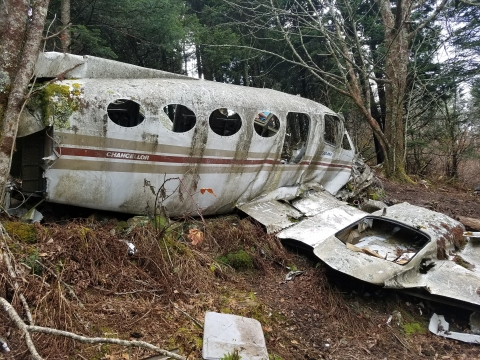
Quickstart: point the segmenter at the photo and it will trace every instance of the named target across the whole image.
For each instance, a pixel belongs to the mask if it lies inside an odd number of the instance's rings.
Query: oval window
[[[140,124],[144,121],[145,117],[142,109],[140,105],[136,102],[132,100],[124,99],[118,99],[108,105],[107,109],[108,117],[116,124],[123,127],[134,127]]]
[[[170,104],[163,107],[163,111],[160,115],[160,120],[165,127],[171,131],[180,133],[189,131],[195,126],[196,122],[196,116],[194,112],[187,107],[183,105],[177,104]]]
[[[239,115],[235,111],[225,108],[219,108],[212,112],[209,118],[209,124],[212,131],[219,135],[224,136],[229,136],[233,135],[239,131],[242,125],[242,121]]]
[[[254,128],[258,135],[262,137],[270,137],[276,134],[280,127],[280,122],[277,116],[269,111],[262,111],[257,114],[254,120]]]

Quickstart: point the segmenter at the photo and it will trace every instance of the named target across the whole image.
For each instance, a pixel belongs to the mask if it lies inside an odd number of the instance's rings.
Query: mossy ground
[[[250,317],[261,323],[271,359],[327,359],[333,347],[337,358],[356,358],[375,359],[406,354],[405,345],[418,353],[418,347],[436,344],[436,338],[424,338],[421,328],[429,322],[427,317],[404,316],[406,328],[385,326],[388,315],[395,309],[409,315],[404,302],[394,296],[376,299],[351,294],[350,284],[332,284],[328,278],[324,267],[300,254],[289,253],[277,240],[247,220],[232,217],[208,220],[206,224],[190,221],[169,231],[159,231],[150,223],[134,227],[127,235],[125,225],[114,219],[99,222],[91,219],[71,221],[61,226],[55,223],[35,226],[36,242],[32,244],[13,236],[9,245],[18,264],[26,257],[33,256],[53,272],[43,271],[39,276],[25,272],[24,291],[37,324],[67,330],[89,336],[117,336],[123,339],[141,339],[168,350],[176,349],[190,359],[200,359],[203,342],[203,331],[195,322],[203,323],[206,311],[214,311]],[[128,358],[139,360],[152,354],[146,351],[111,345],[85,345],[61,338],[33,336],[38,350],[46,358],[79,357],[103,360]],[[25,358],[26,348],[22,337],[9,337],[15,360]],[[216,259],[234,253],[249,270],[240,271]],[[468,346],[453,345],[449,350],[442,349],[439,341],[437,348],[438,356],[448,356],[454,352],[474,355]],[[193,226],[205,233],[203,241],[193,246],[187,231]],[[293,265],[305,273],[286,283],[285,275]],[[14,325],[0,312],[0,333],[4,334]],[[124,240],[133,242],[138,250],[134,256],[128,256]],[[0,296],[8,296],[8,285],[2,277]],[[70,285],[79,300],[72,296],[59,280]],[[22,306],[13,298],[13,305],[20,310]],[[20,225],[10,225],[12,230]]]

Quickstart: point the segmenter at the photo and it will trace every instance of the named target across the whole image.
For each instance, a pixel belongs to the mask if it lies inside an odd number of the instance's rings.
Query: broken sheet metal
[[[463,235],[466,239],[467,241],[469,240],[480,241],[480,232],[477,232],[467,231],[463,233]]]
[[[228,354],[232,355],[237,351],[241,359],[258,360],[267,360],[269,359],[265,341],[261,325],[257,320],[240,316],[211,312],[207,312],[205,315],[202,357],[206,360],[216,360],[224,358]]]
[[[247,203],[241,206],[238,206],[238,208],[259,222],[266,227],[266,231],[270,234],[275,233],[291,225],[299,220],[303,215],[301,212],[291,206],[287,203],[276,200],[272,200],[268,201],[254,202]]]
[[[239,208],[267,227],[268,231],[284,241],[309,248],[313,248],[315,255],[332,268],[346,274],[370,283],[388,288],[426,291],[433,295],[455,300],[474,307],[480,305],[480,243],[475,240],[468,240],[464,235],[464,228],[461,223],[443,214],[406,203],[399,204],[368,214],[337,199],[325,191],[305,191],[296,197],[284,201],[276,200],[259,201],[245,204]]]
[[[0,338],[0,352],[2,353],[6,353],[10,352],[10,350],[6,341],[1,337]]]
[[[429,331],[436,335],[451,339],[458,340],[464,342],[475,344],[480,344],[480,335],[456,332],[449,332],[449,323],[445,319],[443,315],[438,315],[434,313],[430,320],[429,327]]]
[[[269,200],[272,197],[264,197],[268,200],[255,201],[237,207],[266,227],[268,233],[277,233],[277,237],[281,239],[295,240],[311,248],[313,248],[331,235],[355,221],[365,216],[364,212],[337,199],[326,191],[305,191],[301,196],[286,198],[290,200]]]
[[[356,197],[371,185],[375,179],[375,175],[370,167],[357,155],[354,160],[354,163],[352,167],[352,172],[349,179],[348,183],[349,185],[343,188],[336,194],[337,198],[343,200],[347,200]]]
[[[480,306],[480,247],[473,241],[464,241],[463,236],[463,226],[458,222],[445,215],[406,203],[402,203],[388,208],[385,216],[381,216],[381,211],[365,217],[333,235],[315,247],[314,253],[332,268],[364,281],[390,288],[401,289],[424,289],[431,294]]]

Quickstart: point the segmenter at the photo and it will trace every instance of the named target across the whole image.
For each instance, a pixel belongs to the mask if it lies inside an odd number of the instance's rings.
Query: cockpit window
[[[327,142],[336,146],[339,144],[339,138],[340,120],[335,116],[329,115],[325,115],[324,120],[325,127],[324,134],[324,140]]]
[[[352,147],[346,133],[343,136],[342,144],[342,148],[345,150],[352,150]]]
[[[190,130],[195,126],[196,122],[196,116],[194,112],[187,107],[183,105],[177,104],[170,104],[163,107],[163,112],[160,113],[160,120],[165,127],[170,130],[174,132],[181,133],[186,132]]]
[[[118,99],[108,105],[107,109],[108,117],[116,124],[123,127],[133,127],[137,126],[143,122],[145,118],[143,110],[140,105],[136,102],[132,100],[124,99]]]
[[[258,113],[254,120],[254,128],[258,135],[262,137],[270,137],[276,135],[280,127],[280,122],[277,116],[271,112],[267,110]]]
[[[209,118],[209,124],[212,131],[219,135],[224,136],[229,136],[233,135],[239,131],[242,125],[242,121],[240,115],[234,111],[226,108],[219,108],[212,112]]]
[[[287,123],[285,137],[281,157],[283,162],[289,164],[296,164],[300,162],[304,156],[306,151],[310,126],[310,119],[308,114],[291,112],[287,114]]]

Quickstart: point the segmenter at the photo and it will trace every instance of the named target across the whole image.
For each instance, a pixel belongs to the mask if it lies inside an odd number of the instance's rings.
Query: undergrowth
[[[10,236],[8,244],[16,263],[26,265],[22,288],[37,324],[93,336],[105,336],[105,329],[119,337],[128,339],[133,328],[149,321],[151,316],[162,319],[156,328],[155,343],[166,348],[180,348],[183,354],[193,353],[199,359],[202,345],[202,331],[174,307],[188,309],[188,313],[201,321],[206,311],[220,311],[221,306],[218,294],[220,282],[237,277],[235,269],[247,268],[260,274],[267,271],[272,261],[287,262],[287,254],[277,239],[264,233],[262,229],[248,221],[233,217],[209,220],[201,242],[194,247],[187,235],[190,228],[203,229],[203,225],[193,219],[164,227],[160,232],[148,221],[134,227],[114,219],[100,222],[90,219],[74,220],[62,225],[56,223],[29,225],[14,221],[3,223]],[[57,358],[76,355],[81,347],[82,357],[105,359],[126,350],[114,345],[87,347],[68,339],[35,335],[38,351],[46,358]],[[19,310],[21,306],[7,277],[3,276],[0,280],[0,296],[7,298]],[[10,340],[10,345],[26,356],[23,341],[18,336],[18,340]],[[0,313],[0,333],[5,334],[11,325]],[[136,248],[135,254],[129,257],[127,242],[133,243]],[[223,256],[228,259],[227,264],[217,260]],[[146,351],[134,350],[138,357]],[[0,261],[0,271],[5,272],[4,265]]]

